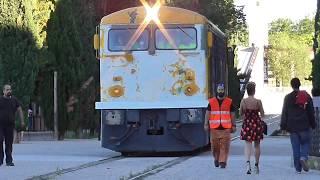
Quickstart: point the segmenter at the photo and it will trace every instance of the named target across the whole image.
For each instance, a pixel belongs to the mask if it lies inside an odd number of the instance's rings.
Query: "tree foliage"
[[[320,87],[320,60],[319,41],[320,23],[320,0],[317,0],[317,9],[315,17],[314,28],[315,32],[314,35],[314,39],[313,50],[316,55],[313,61],[312,71],[311,76],[313,84],[313,87],[315,91],[318,91],[317,95],[319,95]]]
[[[303,80],[310,75],[311,71],[310,53],[312,40],[312,26],[313,21],[309,19],[304,19],[295,24],[292,20],[285,19],[279,19],[271,23],[269,33],[269,44],[268,57],[271,70],[275,78],[279,80],[284,85],[289,85],[289,82],[292,77],[298,77]]]
[[[8,83],[12,85],[14,93],[21,101],[24,106],[26,107],[32,98],[35,87],[35,80],[38,74],[39,66],[43,51],[42,47],[43,40],[45,39],[44,35],[41,36],[40,29],[45,25],[38,22],[45,21],[43,16],[35,16],[36,12],[40,14],[43,12],[40,8],[39,2],[43,2],[45,0],[7,0],[0,2],[0,73],[1,71],[0,82],[1,85]]]
[[[205,16],[216,25],[224,32],[226,33],[229,38],[229,43],[239,45],[248,45],[248,34],[245,15],[243,11],[243,7],[236,7],[234,4],[234,0],[176,0],[172,0],[167,2],[170,5],[198,11],[201,14]],[[198,7],[195,8],[195,4],[198,4]]]
[[[319,91],[320,87],[320,56],[319,52],[318,52],[315,57],[314,62],[313,60],[312,72],[311,77],[312,75],[313,87],[314,89],[318,89]]]
[[[52,118],[53,102],[52,91],[53,71],[58,71],[58,106],[59,128],[61,138],[67,129],[76,131],[83,128],[90,129],[94,129],[98,120],[94,106],[97,89],[98,77],[98,62],[95,58],[92,48],[92,37],[95,31],[95,14],[93,2],[89,0],[58,0],[55,5],[55,10],[52,14],[48,23],[48,28],[47,32],[48,36],[48,50],[53,54],[53,58],[46,64],[46,68],[40,72],[41,76],[39,85],[41,101],[45,109],[47,117],[45,118],[53,122]]]

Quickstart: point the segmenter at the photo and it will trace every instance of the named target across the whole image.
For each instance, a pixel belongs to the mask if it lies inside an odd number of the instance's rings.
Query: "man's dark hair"
[[[254,95],[255,93],[255,88],[256,84],[253,82],[248,82],[247,86],[246,84],[247,94],[250,95]]]
[[[291,83],[291,87],[294,89],[299,89],[299,88],[301,84],[299,79],[297,78],[293,78],[290,83]]]

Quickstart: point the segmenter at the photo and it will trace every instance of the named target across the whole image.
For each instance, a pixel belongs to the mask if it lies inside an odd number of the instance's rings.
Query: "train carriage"
[[[142,6],[122,10],[103,17],[95,35],[95,47],[100,63],[100,72],[101,98],[100,102],[96,102],[96,109],[101,110],[101,140],[103,147],[123,153],[134,152],[168,152],[193,151],[209,144],[208,134],[203,127],[205,113],[209,98],[215,95],[215,84],[224,82],[227,90],[228,75],[227,64],[227,44],[225,35],[205,17],[195,12],[175,7],[159,6],[156,14],[147,14],[156,8],[146,8]]]

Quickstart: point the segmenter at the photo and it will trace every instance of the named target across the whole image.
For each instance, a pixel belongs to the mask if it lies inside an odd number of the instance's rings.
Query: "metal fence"
[[[320,96],[316,96],[318,97],[313,97],[314,106],[315,110],[316,124],[317,124],[315,130],[312,131],[312,137],[311,144],[310,155],[312,156],[316,156],[320,157]]]

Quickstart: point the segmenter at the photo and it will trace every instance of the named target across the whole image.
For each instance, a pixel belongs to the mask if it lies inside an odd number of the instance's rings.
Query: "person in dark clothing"
[[[291,84],[293,91],[285,96],[282,112],[281,121],[280,125],[281,129],[290,132],[290,138],[292,146],[294,161],[294,165],[297,173],[301,173],[301,170],[308,171],[309,169],[307,163],[310,146],[311,140],[311,132],[310,128],[314,129],[316,126],[314,113],[314,109],[312,99],[309,94],[305,91],[300,91],[299,88],[301,84],[299,78],[294,78],[291,80]]]
[[[22,110],[21,105],[19,102],[12,94],[11,86],[9,85],[4,85],[3,90],[3,95],[0,99],[0,167],[3,163],[4,158],[3,145],[3,141],[5,141],[5,145],[6,163],[7,166],[14,166],[12,155],[12,148],[14,132],[15,122],[15,114],[17,110],[19,113],[20,118],[21,122],[21,127],[24,127],[23,113]]]

